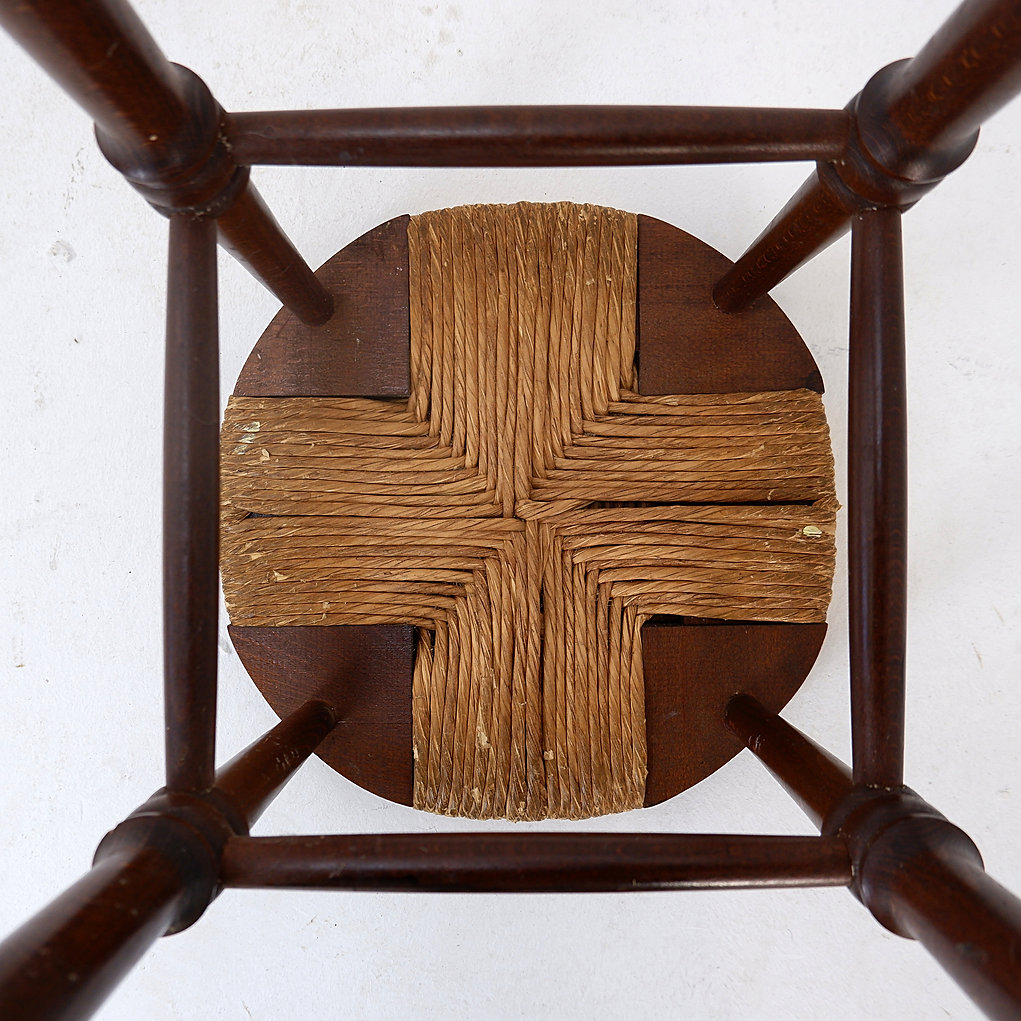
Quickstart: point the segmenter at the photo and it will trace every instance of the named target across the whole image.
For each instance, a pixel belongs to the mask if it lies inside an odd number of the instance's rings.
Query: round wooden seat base
[[[775,623],[682,616],[652,616],[640,631],[644,666],[647,772],[644,803],[651,806],[674,796],[715,771],[743,747],[724,724],[724,706],[738,692],[751,693],[770,710],[780,711],[802,683],[817,657],[826,629],[825,623]],[[803,341],[775,303],[767,297],[745,312],[724,315],[711,303],[712,287],[732,263],[703,242],[661,221],[638,216],[636,331],[638,392],[643,395],[760,393],[768,391],[823,390],[818,368]],[[263,626],[231,625],[229,630],[240,659],[274,710],[283,716],[311,698],[322,697],[338,708],[342,722],[318,749],[319,756],[352,781],[383,798],[410,805],[413,801],[412,683],[416,651],[416,627],[400,624]],[[344,397],[407,398],[410,390],[408,217],[395,217],[343,248],[316,273],[336,301],[336,312],[324,326],[311,328],[283,309],[260,338],[237,381],[236,397]]]

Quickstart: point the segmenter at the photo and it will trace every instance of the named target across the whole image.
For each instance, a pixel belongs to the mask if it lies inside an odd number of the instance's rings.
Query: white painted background
[[[0,39],[0,343],[3,350],[0,518],[0,930],[8,931],[86,868],[99,837],[160,784],[159,469],[166,224],[99,157],[86,119],[5,36]],[[160,942],[100,1012],[112,1019],[469,1018],[974,1018],[978,1013],[919,947],[885,933],[844,890],[527,897],[228,892],[190,932]],[[670,103],[840,107],[882,63],[913,53],[954,4],[949,0],[785,0],[781,2],[388,2],[139,0],[140,11],[169,57],[195,68],[227,109],[478,103]],[[971,161],[906,218],[911,448],[911,594],[907,774],[910,783],[975,837],[993,874],[1021,889],[1020,751],[1021,543],[1017,537],[1021,227],[1021,103],[990,122]],[[735,258],[806,175],[804,164],[754,167],[483,171],[261,168],[252,177],[313,266],[371,227],[397,214],[470,202],[567,199],[607,204],[664,218]],[[810,833],[807,822],[747,752],[693,790],[652,810],[576,825],[578,829]],[[256,833],[471,829],[378,800],[313,760],[267,813]],[[846,238],[775,292],[812,349],[825,376],[842,493],[848,248]],[[846,598],[838,582],[827,646],[787,717],[847,757]],[[223,395],[277,304],[227,256],[220,256]],[[275,721],[223,638],[219,734],[227,757]]]

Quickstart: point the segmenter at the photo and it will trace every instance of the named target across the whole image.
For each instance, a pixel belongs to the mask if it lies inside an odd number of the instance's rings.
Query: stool
[[[899,211],[968,154],[977,120],[1005,98],[1017,52],[1005,5],[969,5],[909,70],[877,76],[852,112],[645,111],[512,111],[501,117],[477,111],[222,116],[197,81],[158,62],[129,14],[110,8],[123,45],[143,54],[146,72],[163,92],[166,110],[140,110],[115,80],[97,81],[85,96],[75,68],[97,68],[88,48],[111,45],[111,24],[75,23],[72,5],[47,22],[30,6],[4,19],[84,101],[99,124],[103,150],[155,205],[171,213],[171,309],[168,322],[167,635],[168,787],[102,843],[94,871],[71,894],[4,947],[10,971],[23,983],[40,944],[76,980],[44,975],[42,989],[5,982],[13,1005],[38,1004],[41,1017],[78,995],[76,1010],[95,1002],[131,959],[113,951],[103,967],[72,969],[70,909],[84,901],[111,915],[95,928],[113,947],[190,925],[220,885],[334,885],[378,888],[579,889],[750,884],[848,883],[886,926],[924,940],[983,1006],[1006,1013],[1017,998],[1005,968],[1016,906],[985,877],[971,843],[902,785],[902,690],[903,474],[902,332],[899,315]],[[299,260],[266,213],[247,179],[246,164],[287,160],[353,162],[344,145],[367,161],[366,145],[391,146],[396,131],[403,160],[469,163],[502,155],[502,162],[643,162],[776,156],[822,160],[797,205],[718,283],[716,301],[738,324],[740,311],[853,218],[855,230],[852,335],[852,590],[862,596],[853,617],[854,775],[851,779],[775,715],[787,698],[722,701],[717,712],[804,803],[825,834],[819,839],[637,835],[624,841],[591,835],[464,836],[425,849],[421,838],[250,838],[246,832],[262,804],[328,733],[347,735],[348,709],[328,691],[297,706],[274,732],[213,778],[212,730],[215,689],[215,590],[218,414],[210,358],[215,349],[214,224],[310,330],[330,330],[333,295]],[[936,153],[928,163],[876,145],[870,126],[890,121],[917,148],[917,112],[904,95],[912,76],[944,75],[946,53],[977,48],[994,23],[1007,41],[961,90],[977,104],[936,110],[942,135],[923,139]],[[948,872],[971,890],[977,906],[962,921],[943,903],[920,903],[922,878]],[[114,885],[137,892],[132,917],[103,893]],[[694,613],[675,614],[656,631],[699,630]],[[274,447],[238,442],[236,460],[276,456]],[[187,139],[174,119],[171,99],[191,112]],[[917,862],[913,885],[886,862]],[[948,946],[940,932],[964,924]],[[666,394],[702,393],[677,383]],[[244,415],[227,424],[246,434]],[[643,327],[639,347],[643,369],[647,335]],[[157,151],[170,136],[174,152]]]

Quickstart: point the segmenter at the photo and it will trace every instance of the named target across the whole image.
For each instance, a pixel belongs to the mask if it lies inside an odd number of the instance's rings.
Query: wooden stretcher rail
[[[699,834],[503,833],[499,834],[399,834],[234,838],[224,848],[221,879],[226,887],[288,887],[386,891],[483,892],[588,892],[771,887],[848,886],[852,878],[846,847],[839,838]]]
[[[533,106],[463,107],[289,111],[236,113],[227,117],[227,136],[234,159],[243,164],[362,166],[505,167],[686,164],[837,159],[845,145],[852,121],[845,110],[829,110],[664,106]]]
[[[217,684],[217,627],[219,600],[219,385],[216,252],[216,222],[175,214],[170,223],[164,419],[163,546],[164,699],[167,784],[173,790],[202,791],[213,785]]]
[[[907,490],[907,433],[905,343],[900,210],[867,210],[853,221],[849,360],[848,505],[850,669],[853,779],[858,784],[893,787],[903,783],[905,696]]]

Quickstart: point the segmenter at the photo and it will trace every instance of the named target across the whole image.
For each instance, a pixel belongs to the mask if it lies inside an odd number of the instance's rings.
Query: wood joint
[[[905,887],[904,876],[923,876],[934,867],[947,866],[951,869],[974,867],[985,870],[981,855],[971,838],[908,787],[878,788],[858,786],[826,817],[822,830],[824,835],[843,837],[852,860],[853,877],[850,889],[884,927],[905,938],[916,938],[916,934],[904,923],[900,909],[913,892]]]
[[[180,875],[183,891],[174,917],[165,934],[169,935],[186,929],[196,921],[220,892],[220,863],[224,847],[231,837],[248,835],[248,826],[243,816],[223,793],[215,788],[198,794],[171,792],[162,788],[104,837],[96,850],[93,866],[111,857],[131,855],[143,850],[153,851],[171,863]]]
[[[875,74],[846,108],[852,117],[852,127],[841,155],[835,162],[818,164],[819,179],[852,209],[876,206],[891,206],[903,209],[909,208],[967,159],[977,144],[978,130],[939,144],[917,145],[910,142],[891,119],[889,112],[910,60],[901,60],[888,65]]]
[[[96,125],[97,142],[105,157],[152,206],[165,215],[189,212],[195,215],[218,216],[225,212],[242,191],[248,179],[248,167],[239,167],[232,158],[226,138],[226,115],[202,80],[188,68],[173,63],[172,67],[178,76],[182,100],[190,113],[174,131],[165,135],[149,134],[141,144],[135,136],[113,134]]]

